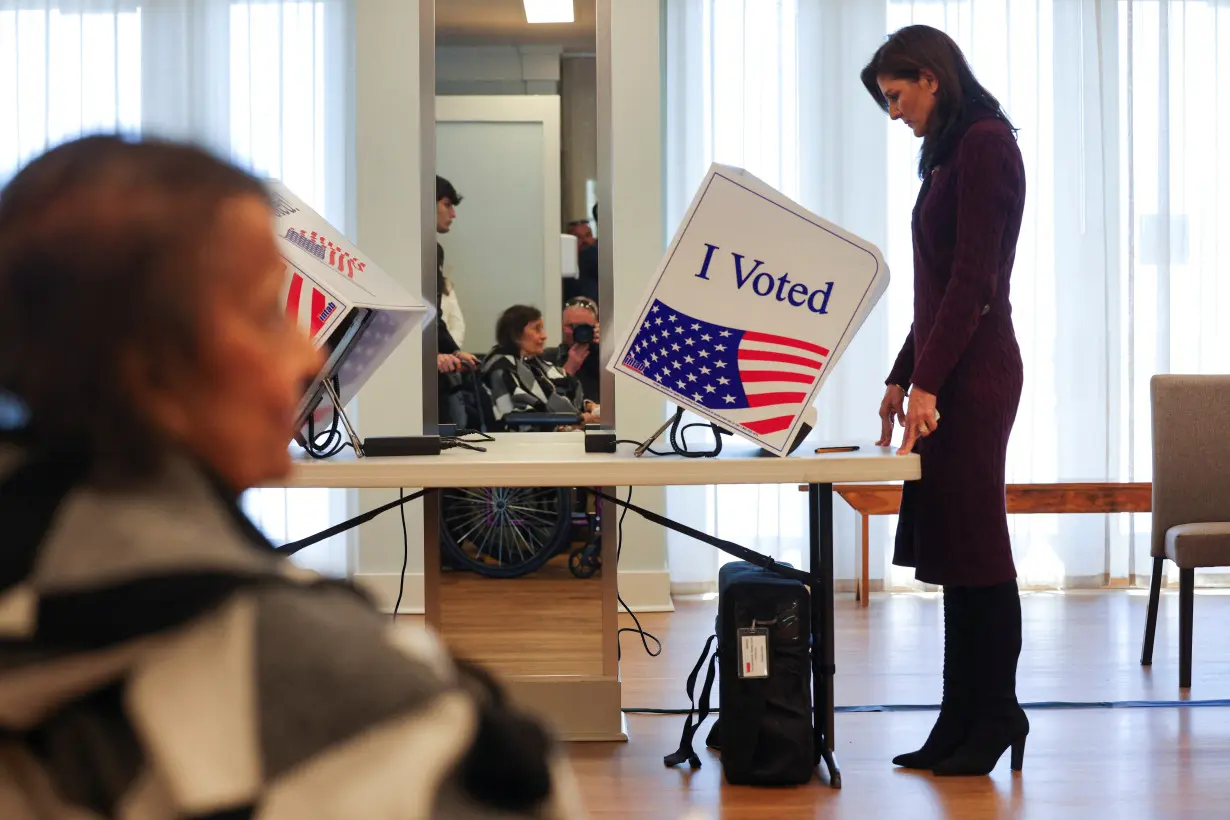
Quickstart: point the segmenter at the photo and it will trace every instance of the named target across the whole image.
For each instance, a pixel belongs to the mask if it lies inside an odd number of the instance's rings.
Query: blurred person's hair
[[[269,195],[260,180],[196,147],[154,140],[94,135],[58,146],[26,165],[0,193],[0,392],[24,404],[27,437],[34,446],[72,449],[103,471],[128,477],[153,468],[166,446],[130,393],[132,359],[138,353],[147,370],[141,374],[157,384],[195,365],[199,341],[215,223],[225,202],[250,195],[269,202]]]

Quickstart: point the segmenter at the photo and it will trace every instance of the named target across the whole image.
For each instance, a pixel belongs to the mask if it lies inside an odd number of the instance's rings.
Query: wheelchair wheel
[[[569,555],[569,568],[573,575],[580,579],[587,579],[593,577],[601,567],[601,559],[596,549],[587,544],[586,546],[572,551]]]
[[[442,547],[457,566],[487,577],[513,578],[535,571],[570,543],[572,490],[568,488],[453,488],[442,491],[440,531]]]

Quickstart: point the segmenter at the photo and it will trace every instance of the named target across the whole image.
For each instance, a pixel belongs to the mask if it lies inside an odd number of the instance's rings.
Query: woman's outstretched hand
[[[882,423],[881,436],[875,445],[885,447],[891,445],[894,425],[898,420],[904,426],[906,418],[905,407],[905,392],[901,387],[894,385],[889,385],[880,406],[879,415]]]
[[[940,415],[936,408],[936,396],[915,387],[910,396],[904,421],[905,431],[904,439],[897,453],[903,455],[911,452],[919,438],[925,438],[934,432],[940,420]]]

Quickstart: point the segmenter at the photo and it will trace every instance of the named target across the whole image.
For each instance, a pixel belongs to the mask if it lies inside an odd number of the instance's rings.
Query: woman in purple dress
[[[905,427],[901,453],[919,453],[923,478],[904,485],[894,557],[895,565],[914,567],[917,580],[943,586],[945,623],[944,690],[939,718],[922,748],[894,759],[895,764],[949,775],[989,773],[1009,747],[1014,771],[1021,768],[1028,721],[1016,698],[1016,669],[1021,647],[1021,608],[1006,518],[1005,475],[1007,445],[1022,391],[1023,367],[1011,317],[1009,287],[1025,197],[1025,172],[1014,129],[997,101],[975,78],[958,46],[946,34],[925,25],[899,29],[877,51],[860,77],[877,104],[923,139],[919,167],[922,183],[912,218],[914,261],[914,321],[889,376],[881,408],[881,447],[890,445],[895,421]]]

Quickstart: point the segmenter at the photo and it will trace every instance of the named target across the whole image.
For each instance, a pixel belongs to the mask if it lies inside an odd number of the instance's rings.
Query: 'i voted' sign
[[[789,451],[803,416],[838,359],[886,289],[889,272],[877,247],[812,213],[757,178],[740,169],[714,163],[702,183],[653,278],[634,322],[626,329],[608,367],[660,391],[673,402],[781,456]]]

